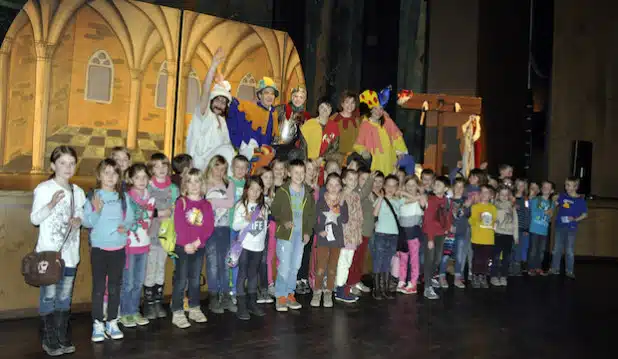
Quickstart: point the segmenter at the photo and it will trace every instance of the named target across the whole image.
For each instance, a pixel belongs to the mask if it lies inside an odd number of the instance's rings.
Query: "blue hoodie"
[[[92,229],[90,236],[92,247],[105,249],[110,248],[124,247],[127,243],[127,233],[120,233],[116,230],[121,224],[128,230],[134,222],[134,214],[131,206],[127,204],[124,212],[118,193],[99,189],[94,194],[98,194],[103,203],[103,207],[100,213],[95,212],[90,198],[87,202],[84,209],[84,226]],[[125,196],[125,201],[128,201],[128,196]]]

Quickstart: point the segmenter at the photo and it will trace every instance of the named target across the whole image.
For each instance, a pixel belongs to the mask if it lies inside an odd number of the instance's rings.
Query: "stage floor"
[[[616,302],[618,295],[618,266],[614,263],[589,262],[576,264],[577,281],[570,281],[561,277],[513,278],[507,289],[469,290],[449,289],[440,300],[429,302],[418,296],[398,296],[395,300],[378,302],[368,297],[353,305],[337,305],[331,309],[308,307],[310,298],[305,296],[299,300],[305,307],[300,311],[277,314],[270,305],[266,317],[245,322],[238,321],[232,314],[208,315],[209,323],[182,330],[172,327],[169,319],[141,328],[124,330],[125,339],[93,345],[90,341],[91,326],[89,315],[76,315],[73,322],[77,352],[70,358],[146,358],[150,359],[193,358],[359,358],[452,358],[539,358],[610,358],[614,348],[609,328],[614,326],[618,317]],[[44,358],[37,337],[37,319],[0,322],[0,358]]]

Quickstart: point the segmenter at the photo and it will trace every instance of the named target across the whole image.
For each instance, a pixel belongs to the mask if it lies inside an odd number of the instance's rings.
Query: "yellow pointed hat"
[[[359,102],[361,103],[365,103],[370,109],[380,106],[379,100],[376,92],[372,90],[366,90],[360,94],[359,98]]]

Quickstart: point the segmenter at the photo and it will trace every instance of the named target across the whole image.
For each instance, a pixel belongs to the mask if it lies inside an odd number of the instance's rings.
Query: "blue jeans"
[[[468,255],[468,249],[470,245],[470,239],[468,235],[460,235],[455,237],[455,249],[454,253],[455,261],[455,276],[462,276],[462,273],[465,267],[467,255]],[[452,257],[448,255],[443,255],[440,265],[440,274],[445,274],[448,261],[448,259]]]
[[[515,246],[514,251],[512,255],[512,259],[516,262],[528,262],[528,254],[530,243],[530,235],[526,231],[524,235],[524,230],[519,229],[519,243]]]
[[[44,316],[57,311],[69,311],[71,305],[73,290],[73,286],[76,273],[76,268],[65,268],[63,276],[58,283],[51,285],[40,287],[39,310],[39,315]]]
[[[177,245],[174,252],[179,256],[175,261],[175,267],[173,277],[172,299],[171,306],[172,312],[183,310],[185,289],[188,289],[189,308],[200,307],[200,277],[204,258],[205,248],[200,248],[193,254],[187,254],[184,250],[184,246]]]
[[[239,268],[239,266],[235,266],[237,267],[230,268],[229,271],[230,281],[231,291],[232,291],[234,295],[236,295],[237,289],[237,280]],[[232,243],[238,239],[240,232],[238,231],[231,230],[230,233],[230,248],[232,244]]]
[[[302,236],[292,236],[291,240],[285,240],[277,239],[276,255],[279,262],[277,270],[277,275],[275,285],[275,293],[276,297],[285,297],[295,292],[296,287],[297,273],[301,266],[304,249],[304,244],[302,241]]]
[[[529,270],[540,270],[542,266],[544,258],[547,240],[547,236],[531,233],[530,236],[531,247],[529,259]]]
[[[396,253],[398,235],[394,234],[375,233],[374,235],[372,256],[373,260],[373,273],[390,273],[391,259]]]
[[[208,289],[209,293],[229,293],[230,289],[229,270],[225,262],[225,259],[230,248],[230,227],[215,227],[214,231],[211,237],[207,240],[205,248]]]
[[[138,313],[142,289],[144,282],[148,257],[148,253],[144,253],[142,254],[131,254],[127,256],[127,265],[124,269],[123,274],[120,302],[120,311],[121,315],[133,315]]]
[[[554,247],[552,253],[552,263],[551,267],[553,271],[559,271],[563,252],[565,253],[565,269],[567,273],[573,273],[574,267],[574,244],[576,236],[576,231],[558,227],[556,230]]]

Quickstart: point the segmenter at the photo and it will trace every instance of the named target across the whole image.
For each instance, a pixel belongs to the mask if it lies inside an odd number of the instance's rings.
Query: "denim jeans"
[[[133,315],[138,313],[142,289],[145,278],[146,267],[149,253],[143,253],[141,254],[130,254],[127,258],[127,264],[124,269],[123,274],[120,303],[120,311],[121,315]]]
[[[554,247],[552,253],[552,263],[551,267],[553,271],[559,271],[563,252],[565,253],[565,269],[567,273],[573,273],[574,267],[574,246],[576,235],[576,230],[570,230],[566,228],[556,228]]]
[[[468,232],[468,234],[456,237],[456,253],[455,260],[456,258],[455,267],[455,275],[463,276],[466,263],[466,259],[468,258],[470,246],[470,237]]]
[[[530,234],[519,228],[519,243],[514,246],[514,251],[512,254],[512,260],[516,262],[528,262],[528,255],[530,244]]]
[[[207,240],[205,248],[206,264],[208,287],[208,291],[211,293],[229,293],[230,291],[229,269],[225,263],[225,259],[230,248],[230,227],[215,227],[214,231],[211,237]]]
[[[495,238],[495,245],[494,243],[492,262],[491,275],[497,277],[507,277],[509,273],[511,251],[513,246],[514,239],[512,235],[508,235],[495,233]]]
[[[434,247],[430,250],[428,246],[429,240],[426,241],[424,247],[424,262],[423,266],[424,274],[424,279],[425,283],[431,283],[431,279],[432,279],[435,272],[438,268],[441,262],[442,258],[444,241],[445,237],[443,236],[435,236],[433,239]]]
[[[277,270],[277,275],[275,285],[275,293],[276,297],[285,297],[295,292],[296,287],[297,273],[301,266],[305,243],[302,242],[302,236],[292,236],[292,238],[288,240],[277,239],[276,255],[279,262]]]
[[[199,307],[200,303],[200,278],[205,252],[205,248],[199,248],[194,254],[187,254],[182,246],[177,245],[174,252],[179,256],[175,261],[175,267],[173,277],[173,282],[171,308],[172,312],[179,311],[183,309],[185,289],[188,289],[189,308]]]
[[[236,295],[237,283],[237,281],[239,266],[237,266],[228,269],[229,281],[230,288],[234,295]],[[238,238],[240,233],[241,232],[237,231],[231,230],[230,233],[230,249],[232,245]]]
[[[76,273],[76,268],[66,268],[65,266],[63,276],[58,283],[51,285],[40,287],[39,309],[39,313],[42,317],[55,311],[69,311],[70,309],[72,298],[74,281]]]
[[[263,253],[262,251],[258,252],[250,251],[246,249],[243,249],[240,256],[238,266],[237,265],[238,272],[236,292],[238,296],[245,296],[245,279],[247,282],[247,288],[246,293],[252,295],[257,293],[258,273],[258,269],[262,261]]]
[[[372,256],[373,260],[373,273],[390,273],[390,269],[392,257],[396,254],[398,235],[396,234],[375,233],[374,235]]]
[[[530,233],[531,248],[530,252],[529,261],[529,270],[540,270],[542,266],[545,254],[547,238],[547,236],[545,236],[533,233]]]

